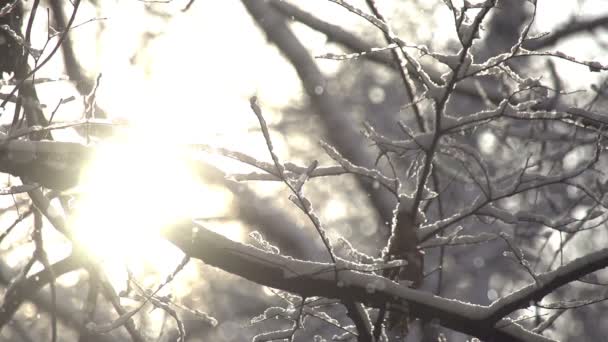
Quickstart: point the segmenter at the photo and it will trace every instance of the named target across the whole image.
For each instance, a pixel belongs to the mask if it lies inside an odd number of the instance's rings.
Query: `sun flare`
[[[192,157],[190,152],[182,146],[169,143],[167,139],[150,139],[134,131],[128,134],[100,144],[95,158],[85,170],[79,190],[80,195],[74,204],[76,212],[72,223],[75,228],[77,239],[103,261],[114,265],[118,263],[137,264],[143,262],[154,264],[160,269],[175,267],[178,251],[160,237],[160,230],[175,221],[189,218],[222,215],[226,207],[227,195],[202,183],[188,165],[188,159]]]

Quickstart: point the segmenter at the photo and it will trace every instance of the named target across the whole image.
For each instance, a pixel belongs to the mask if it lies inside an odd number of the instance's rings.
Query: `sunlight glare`
[[[80,189],[82,194],[76,202],[76,212],[73,224],[78,239],[97,256],[114,267],[122,262],[135,263],[144,261],[154,264],[159,271],[170,271],[178,264],[181,256],[177,249],[161,238],[159,234],[162,228],[178,220],[206,215],[211,216],[223,215],[228,197],[222,192],[211,190],[199,181],[188,166],[187,161],[190,156],[186,149],[171,143],[171,138],[151,139],[142,132],[132,131],[126,136],[99,145],[96,157],[83,174],[83,183]]]

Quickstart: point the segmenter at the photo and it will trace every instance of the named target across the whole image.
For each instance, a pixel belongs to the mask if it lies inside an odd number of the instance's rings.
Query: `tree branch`
[[[488,320],[490,309],[486,307],[438,297],[428,293],[403,286],[377,275],[363,273],[346,269],[338,269],[338,282],[335,281],[334,265],[303,261],[280,255],[268,253],[248,245],[244,245],[230,240],[199,225],[188,222],[168,227],[164,232],[165,237],[188,255],[227,272],[243,277],[258,284],[280,289],[304,296],[319,296],[349,301],[361,302],[373,307],[380,308],[386,303],[408,302],[412,315],[424,319],[438,319],[445,327],[484,339],[492,337],[494,341],[552,341],[549,339],[526,330],[516,323],[506,319],[501,320],[497,323]],[[593,269],[600,269],[605,264],[595,263]],[[608,258],[603,262],[608,264]]]

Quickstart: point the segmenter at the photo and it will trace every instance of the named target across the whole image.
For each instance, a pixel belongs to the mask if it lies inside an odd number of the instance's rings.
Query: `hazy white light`
[[[347,211],[347,208],[343,201],[341,201],[336,199],[332,199],[327,202],[327,203],[325,207],[325,212],[328,217],[332,219],[339,219],[346,215]]]
[[[497,140],[494,134],[490,132],[486,131],[482,133],[481,133],[478,139],[478,143],[481,150],[483,154],[489,154],[494,152],[496,147],[496,142]]]
[[[582,220],[583,219],[587,216],[590,209],[589,207],[585,206],[577,206],[572,212],[572,217],[578,220]]]
[[[273,292],[273,289],[265,286],[263,286],[262,289],[263,293],[268,296],[276,296],[275,292]]]
[[[372,86],[368,91],[368,97],[373,104],[379,104],[385,101],[385,92],[383,88],[376,86]]]
[[[206,228],[212,231],[222,235],[234,241],[243,242],[247,239],[245,232],[246,232],[245,228],[238,222],[234,222],[232,223],[224,223],[220,226],[210,225],[205,225]]]
[[[582,150],[580,149],[574,149],[566,154],[563,159],[563,163],[565,171],[570,171],[574,169],[578,164],[581,160],[583,156]]]
[[[136,262],[147,261],[155,264],[157,270],[172,270],[179,262],[181,256],[173,246],[161,238],[159,233],[162,228],[178,220],[209,215],[215,216],[222,215],[228,198],[225,193],[214,191],[200,183],[190,169],[187,163],[189,156],[186,150],[170,143],[171,137],[152,139],[143,138],[135,131],[130,133],[129,139],[118,140],[100,145],[95,159],[88,167],[83,177],[82,194],[76,205],[76,213],[73,223],[77,237],[88,249],[108,263],[119,262],[111,267],[117,267],[120,262]]]

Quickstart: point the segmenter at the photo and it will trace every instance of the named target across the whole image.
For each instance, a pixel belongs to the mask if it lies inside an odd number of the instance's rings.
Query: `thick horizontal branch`
[[[8,173],[40,184],[50,189],[63,190],[72,187],[77,184],[82,167],[92,157],[93,149],[82,144],[65,142],[43,141],[11,140],[2,139],[0,143],[0,172]]]
[[[485,339],[491,338],[495,341],[551,341],[544,337],[525,330],[519,325],[507,319],[501,320],[496,324],[487,320],[490,312],[488,307],[481,306],[443,298],[421,291],[402,286],[378,275],[359,272],[343,268],[336,270],[332,264],[303,261],[280,255],[268,253],[253,247],[232,241],[199,225],[187,222],[165,229],[165,237],[191,257],[199,259],[206,263],[259,284],[295,293],[304,296],[319,296],[353,302],[361,302],[372,307],[380,308],[386,303],[408,303],[411,311],[415,316],[425,319],[438,319],[443,326]]]
[[[77,186],[83,167],[87,165],[96,153],[96,147],[72,142],[13,140],[0,132],[0,172],[9,173],[16,177],[21,177],[29,182],[34,182],[47,188],[57,190],[63,190]],[[235,195],[234,210],[238,212],[239,217],[252,226],[261,226],[263,234],[273,242],[279,242],[280,247],[285,247],[288,253],[301,257],[310,257],[316,255],[315,246],[310,244],[302,244],[301,241],[307,241],[311,236],[302,230],[284,231],[282,227],[287,226],[292,226],[284,213],[262,201],[252,192],[242,186],[225,179],[225,174],[205,162],[193,159],[189,161],[192,168],[197,173],[207,182],[211,181],[228,189]],[[29,185],[14,189],[29,191],[43,207],[44,210],[54,211],[40,191],[30,192],[36,187]],[[288,163],[288,170],[299,171],[298,167]],[[196,151],[201,150],[201,144],[188,146]],[[338,168],[343,171],[342,167],[327,168],[331,171]],[[272,229],[279,225],[282,229]],[[163,158],[159,155],[159,162]]]
[[[590,253],[552,271],[536,276],[537,282],[527,286],[505,297],[503,297],[492,303],[489,308],[491,312],[490,316],[490,320],[497,321],[502,317],[509,314],[515,310],[528,307],[531,301],[539,301],[545,296],[562,286],[598,270],[608,267],[608,247],[599,251]]]

